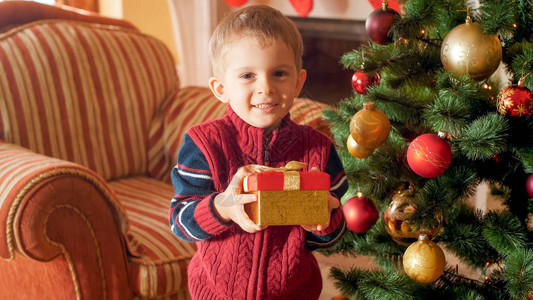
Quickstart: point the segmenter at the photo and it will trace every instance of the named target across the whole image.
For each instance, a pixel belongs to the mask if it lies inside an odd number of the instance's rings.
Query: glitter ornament
[[[371,199],[363,197],[362,193],[358,193],[357,196],[351,198],[347,200],[343,206],[343,211],[347,226],[350,230],[359,233],[363,233],[369,230],[377,221],[379,217],[379,213],[378,209],[376,205]]]
[[[497,108],[499,113],[506,116],[515,117],[530,116],[533,112],[533,99],[531,91],[526,87],[524,85],[523,81],[525,77],[522,77],[517,84],[513,84],[506,87],[502,89],[498,95],[497,100]]]
[[[371,75],[362,71],[357,71],[353,74],[352,79],[352,87],[357,94],[366,95],[367,93],[367,88],[380,83],[380,77],[378,73]]]
[[[475,80],[480,81],[487,79],[495,72],[499,65],[502,58],[502,47],[499,38],[495,35],[488,35],[483,33],[480,24],[473,22],[468,15],[465,23],[457,26],[450,31],[443,40],[441,48],[441,60],[445,69],[450,72],[465,74]]]
[[[408,164],[413,171],[420,176],[427,178],[433,178],[442,175],[448,168],[451,163],[452,153],[449,144],[442,138],[438,134],[428,133],[419,136],[412,141],[408,147],[407,156]],[[441,135],[445,136],[445,133],[440,132]]]
[[[369,15],[365,23],[365,28],[367,33],[371,40],[378,44],[384,45],[393,42],[393,38],[390,30],[395,20],[400,14],[393,9],[389,8],[386,0],[383,0],[382,7],[375,10]]]
[[[444,254],[441,248],[435,243],[429,240],[426,234],[421,234],[418,241],[410,245],[405,252],[403,258],[403,263],[404,269],[407,275],[414,280],[421,283],[428,283],[433,282],[439,278],[443,274],[446,262]]]
[[[429,229],[415,229],[415,226],[408,220],[416,210],[413,196],[411,190],[403,190],[393,195],[392,200],[386,208],[384,212],[383,219],[386,231],[392,238],[396,242],[401,245],[407,246],[416,241],[421,233],[431,236],[433,236],[439,233],[441,229],[441,217],[436,214],[435,219],[437,225]]]

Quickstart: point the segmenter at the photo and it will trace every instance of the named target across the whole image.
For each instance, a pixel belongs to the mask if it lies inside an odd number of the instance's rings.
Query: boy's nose
[[[258,85],[256,90],[257,94],[262,95],[267,95],[271,94],[274,90],[274,89],[271,83],[267,79],[263,79],[258,82]]]

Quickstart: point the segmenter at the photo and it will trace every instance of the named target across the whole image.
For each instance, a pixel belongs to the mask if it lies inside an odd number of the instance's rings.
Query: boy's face
[[[289,111],[293,103],[294,98],[298,96],[306,78],[306,70],[297,70],[293,51],[280,39],[268,46],[262,47],[253,39],[244,37],[233,41],[227,45],[228,49],[224,58],[224,70],[220,77],[214,77],[210,79],[210,87],[217,98],[224,103],[229,103],[236,114],[246,122],[256,127],[272,130],[278,127],[282,119]]]

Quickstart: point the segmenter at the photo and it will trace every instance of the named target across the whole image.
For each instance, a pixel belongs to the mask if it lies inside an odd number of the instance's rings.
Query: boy
[[[189,129],[178,155],[178,163],[171,173],[176,194],[170,206],[170,222],[173,232],[181,239],[197,243],[199,249],[192,259],[188,271],[189,289],[193,299],[318,299],[322,288],[322,282],[317,263],[310,250],[329,246],[337,241],[346,230],[339,199],[348,187],[341,163],[329,138],[309,127],[298,125],[290,120],[289,110],[305,81],[306,71],[301,68],[302,40],[294,24],[278,11],[266,6],[248,6],[226,17],[216,29],[210,41],[210,56],[215,77],[209,80],[210,89],[218,99],[227,104],[227,114],[221,119],[200,124]],[[331,194],[328,199],[331,216],[329,224],[314,225],[261,227],[253,223],[246,215],[243,204],[256,201],[255,195],[241,194],[242,179],[250,173],[264,171],[260,165],[279,167],[292,160],[302,161],[331,175]]]

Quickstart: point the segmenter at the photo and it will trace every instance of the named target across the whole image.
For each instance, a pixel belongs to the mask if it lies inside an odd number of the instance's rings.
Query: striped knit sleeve
[[[306,232],[306,245],[310,250],[314,250],[318,248],[326,248],[336,243],[342,236],[346,230],[346,225],[341,207],[332,210],[329,227],[322,231]],[[332,144],[325,172],[330,174],[331,184],[330,192],[335,198],[339,199],[345,194],[348,188],[348,184],[345,172],[339,157],[333,145]]]
[[[226,230],[230,223],[222,220],[218,217],[214,211],[213,202],[215,197],[218,193],[215,192],[213,181],[209,165],[205,157],[201,151],[187,133],[184,139],[184,143],[178,152],[177,164],[173,169],[171,174],[175,195],[171,201],[169,213],[169,223],[174,234],[181,239],[190,242],[194,242],[208,239]]]

